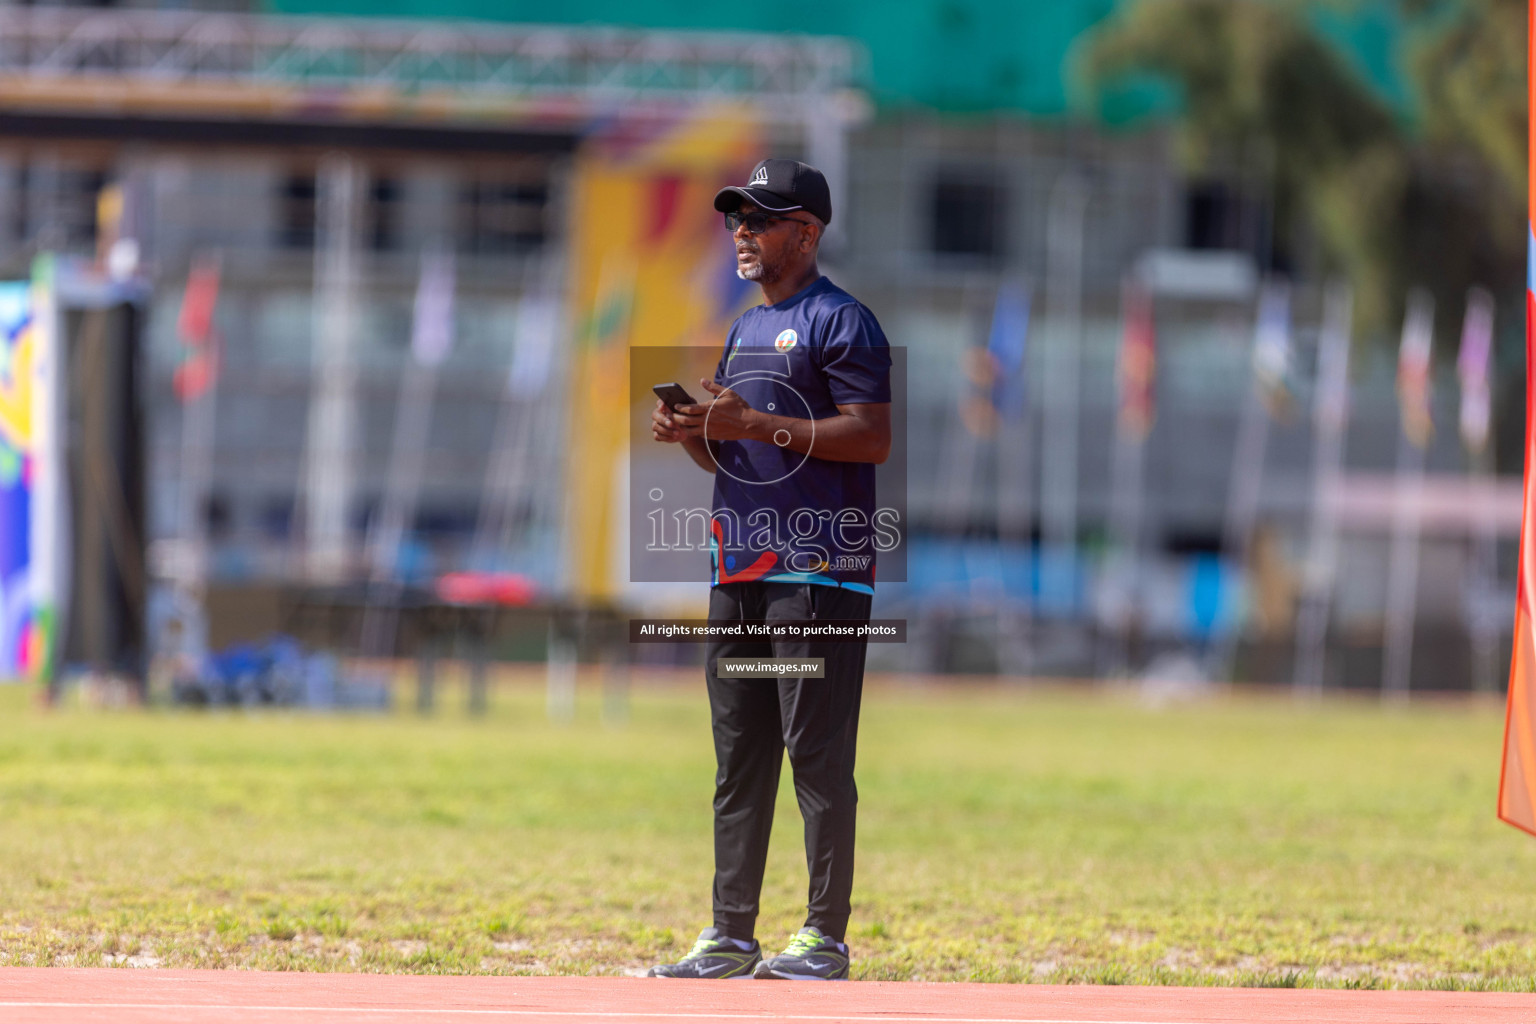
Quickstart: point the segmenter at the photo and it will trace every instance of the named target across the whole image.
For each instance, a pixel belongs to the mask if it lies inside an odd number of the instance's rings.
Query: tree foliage
[[[1106,23],[1088,43],[1081,66],[1091,89],[1102,90],[1129,75],[1151,73],[1175,85],[1183,104],[1177,128],[1185,161],[1193,171],[1257,164],[1271,191],[1279,230],[1301,219],[1320,243],[1325,270],[1342,272],[1355,286],[1357,311],[1364,325],[1384,331],[1396,324],[1407,288],[1423,284],[1438,293],[1441,311],[1459,317],[1467,287],[1476,282],[1502,289],[1518,278],[1523,249],[1525,79],[1523,0],[1425,0],[1417,5],[1410,67],[1421,106],[1422,130],[1397,114],[1333,44],[1317,33],[1301,0],[1138,0]]]
[[[1430,136],[1453,145],[1470,145],[1516,197],[1525,197],[1527,177],[1526,0],[1417,0],[1406,7],[1423,25],[1411,46],[1409,64]]]

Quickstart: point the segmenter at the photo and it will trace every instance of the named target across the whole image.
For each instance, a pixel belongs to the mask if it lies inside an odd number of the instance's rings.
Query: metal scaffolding
[[[863,53],[851,40],[823,37],[352,19],[251,16],[212,13],[0,6],[0,105],[13,109],[37,102],[53,107],[83,91],[122,102],[173,88],[193,102],[192,90],[339,93],[343,110],[350,95],[385,118],[413,112],[412,100],[432,100],[418,115],[476,120],[535,109],[551,117],[586,117],[620,108],[666,111],[714,102],[744,104],[768,122],[802,125],[827,117],[829,99],[848,95],[862,73]]]
[[[609,135],[622,139],[631,127],[662,129],[696,114],[740,118],[771,128],[775,142],[798,135],[805,156],[827,172],[836,209],[845,195],[847,129],[867,113],[859,84],[865,56],[856,42],[829,37],[528,26],[459,22],[236,15],[219,13],[12,6],[0,0],[0,190],[13,181],[26,186],[59,162],[57,139],[89,143],[123,165],[152,166],[158,146],[192,162],[220,148],[277,154],[303,149],[322,157],[314,187],[295,202],[303,219],[307,202],[316,218],[310,405],[297,491],[305,577],[330,584],[350,578],[359,563],[351,523],[363,479],[358,468],[364,402],[358,356],[367,223],[384,223],[370,185],[369,150],[525,158]],[[185,190],[184,179],[157,191],[159,216],[208,217],[222,211]],[[94,185],[77,204],[87,222],[94,207]],[[268,216],[242,204],[229,204],[239,217]],[[209,175],[230,174],[227,162]]]

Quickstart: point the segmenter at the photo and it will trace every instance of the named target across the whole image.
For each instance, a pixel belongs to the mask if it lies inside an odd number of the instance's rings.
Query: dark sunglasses
[[[745,214],[738,212],[729,212],[724,214],[725,223],[729,231],[734,233],[740,226],[745,226],[748,232],[754,235],[761,234],[776,222],[785,221],[806,225],[810,222],[791,217],[757,212]]]

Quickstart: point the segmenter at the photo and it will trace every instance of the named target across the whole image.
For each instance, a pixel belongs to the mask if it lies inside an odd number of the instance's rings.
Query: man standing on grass
[[[759,283],[765,300],[733,323],[714,380],[700,380],[711,401],[671,408],[660,402],[652,416],[655,440],[680,444],[699,467],[715,475],[710,622],[867,622],[874,592],[875,466],[888,458],[891,442],[889,345],[873,313],[818,272],[816,252],[832,212],[828,184],[820,171],[796,161],[770,158],[757,165],[747,186],[723,188],[713,200],[736,244],[738,277]],[[850,970],[845,934],[850,913],[857,799],[854,765],[866,641],[732,639],[708,644],[705,668],[716,754],[714,921],[680,962],[653,967],[651,977],[846,979]],[[810,882],[807,922],[780,955],[764,959],[754,933],[783,756],[787,748],[803,822]],[[821,659],[822,676],[743,677],[721,659]]]

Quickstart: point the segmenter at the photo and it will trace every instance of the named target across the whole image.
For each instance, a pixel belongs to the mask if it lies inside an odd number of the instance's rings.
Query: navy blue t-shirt
[[[720,442],[713,505],[712,583],[751,581],[818,583],[872,593],[876,547],[882,536],[892,538],[894,525],[877,518],[874,464],[817,459],[813,440],[809,455],[765,441]],[[825,277],[780,303],[749,308],[732,326],[714,380],[735,392],[753,409],[793,418],[816,420],[837,416],[839,404],[878,404],[891,402],[889,345],[873,313]]]

